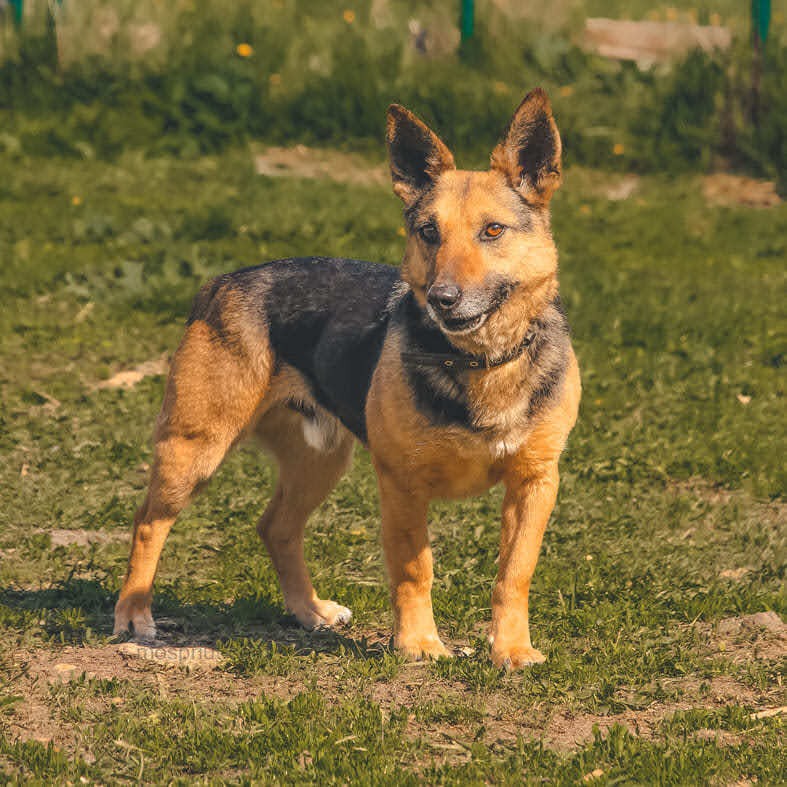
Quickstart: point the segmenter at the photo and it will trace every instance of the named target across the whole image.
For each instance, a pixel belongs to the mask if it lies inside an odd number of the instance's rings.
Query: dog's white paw
[[[452,654],[444,645],[436,633],[435,633],[422,636],[415,636],[411,635],[406,637],[396,636],[394,640],[394,648],[410,661],[433,660],[440,658],[453,658]]]
[[[132,598],[118,601],[115,610],[113,634],[118,635],[131,631],[135,640],[146,642],[153,642],[156,638],[156,625],[149,606],[139,606],[134,604]]]
[[[541,652],[531,646],[527,646],[506,648],[495,648],[493,645],[491,653],[491,659],[495,666],[510,670],[520,669],[524,667],[544,663],[547,659]]]
[[[350,623],[353,614],[350,609],[329,600],[312,599],[301,605],[293,605],[291,610],[301,626],[309,630],[324,628],[332,628]]]

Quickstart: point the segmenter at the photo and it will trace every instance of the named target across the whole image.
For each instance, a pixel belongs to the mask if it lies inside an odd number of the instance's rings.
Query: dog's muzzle
[[[486,288],[475,291],[464,291],[453,283],[435,283],[427,290],[427,311],[444,332],[457,334],[470,332],[480,327],[488,317],[500,308],[514,288],[513,284],[507,282],[500,285],[491,292]]]

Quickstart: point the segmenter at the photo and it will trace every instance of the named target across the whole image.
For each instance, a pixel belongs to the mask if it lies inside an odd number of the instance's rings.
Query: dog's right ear
[[[420,193],[433,184],[442,172],[455,168],[453,156],[445,144],[416,116],[400,105],[392,104],[387,112],[387,141],[394,191],[408,207],[416,201]]]

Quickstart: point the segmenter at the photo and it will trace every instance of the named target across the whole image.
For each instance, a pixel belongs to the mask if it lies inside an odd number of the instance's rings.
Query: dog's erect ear
[[[418,118],[402,106],[394,104],[389,107],[387,115],[387,140],[394,192],[402,199],[406,206],[412,205],[422,191],[432,185],[443,171],[455,168],[453,156],[445,144]]]
[[[537,206],[546,206],[561,182],[561,141],[547,94],[540,88],[536,88],[527,95],[517,109],[505,133],[504,138],[492,152],[491,167],[501,171],[508,177],[510,184],[519,191],[527,201]]]

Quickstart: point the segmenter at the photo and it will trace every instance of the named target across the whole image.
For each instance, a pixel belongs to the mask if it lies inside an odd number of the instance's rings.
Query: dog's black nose
[[[462,293],[460,289],[456,285],[450,284],[435,284],[430,287],[427,293],[427,301],[435,308],[445,311],[449,310],[458,303]]]

